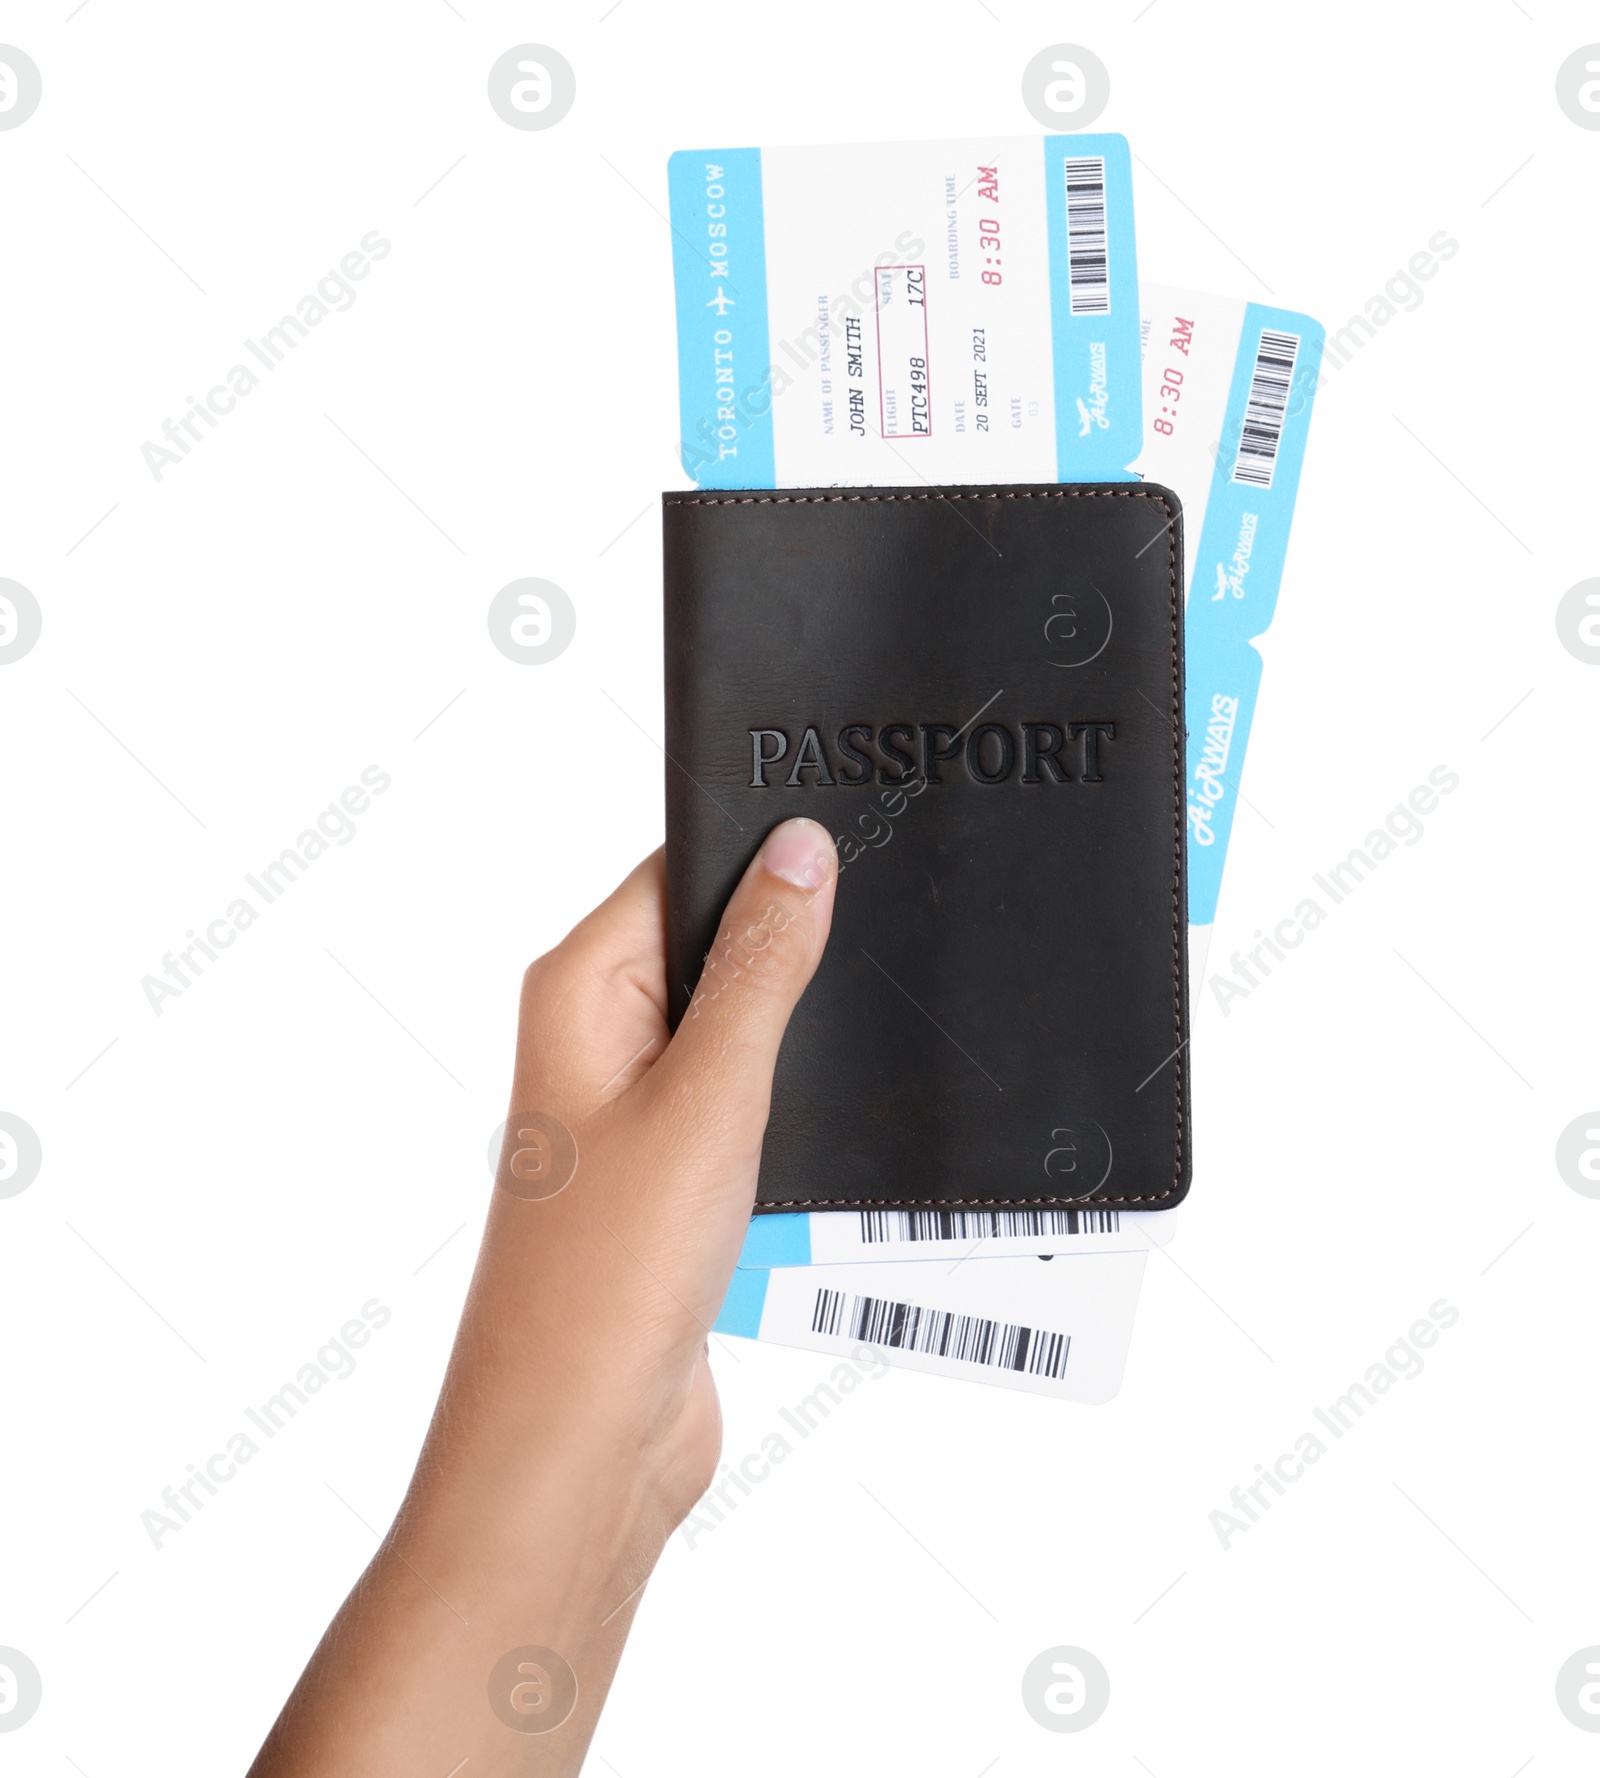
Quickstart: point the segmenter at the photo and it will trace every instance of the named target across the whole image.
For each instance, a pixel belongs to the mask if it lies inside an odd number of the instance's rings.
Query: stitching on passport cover
[[[1126,490],[1109,488],[1016,489],[971,493],[909,490],[878,493],[716,494],[681,492],[663,494],[664,505],[872,503],[907,501],[1010,500],[1092,498],[1128,498],[1155,501],[1165,510],[1169,553],[1169,613],[1174,810],[1174,861],[1172,941],[1173,1031],[1175,1050],[1167,1060],[1175,1063],[1183,1044],[1181,1025],[1181,908],[1179,900],[1184,826],[1182,714],[1178,668],[1178,626],[1182,618],[1178,593],[1175,516],[1165,496],[1137,486]],[[1184,1156],[1184,1109],[1182,1068],[1174,1067],[1176,1138],[1173,1182],[1165,1191],[1134,1196],[1030,1197],[924,1199],[878,1198],[778,1200],[760,1207],[767,1210],[947,1209],[1044,1207],[1071,1208],[1115,1201],[1118,1205],[1159,1204],[1177,1192]]]

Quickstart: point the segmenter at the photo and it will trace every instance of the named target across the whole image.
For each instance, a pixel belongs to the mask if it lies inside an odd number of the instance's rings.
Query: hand
[[[687,1015],[668,1040],[662,853],[656,853],[524,977],[507,1141],[476,1269],[435,1415],[407,1496],[383,1546],[329,1628],[252,1769],[252,1778],[452,1773],[577,1773],[641,1592],[666,1539],[714,1479],[722,1428],[705,1346],[736,1261],[752,1205],[778,1045],[826,944],[838,871],[832,841],[815,822],[793,820],[775,827],[734,893]],[[510,1651],[533,1648],[545,1654],[495,1670]]]

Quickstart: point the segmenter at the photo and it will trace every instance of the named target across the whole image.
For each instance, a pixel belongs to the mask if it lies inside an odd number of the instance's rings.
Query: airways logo
[[[868,784],[905,785],[919,779],[935,785],[943,782],[940,766],[957,763],[971,782],[986,785],[1004,784],[1020,770],[1020,783],[1104,782],[1102,742],[1115,741],[1116,724],[1109,720],[1062,722],[1024,721],[1014,729],[1002,723],[982,723],[968,730],[947,723],[892,723],[877,730],[866,724],[849,724],[838,730],[830,749],[817,725],[807,725],[794,746],[789,731],[777,727],[749,729],[752,787],[858,786]],[[780,770],[788,761],[788,775],[769,780],[768,770]]]
[[[1081,396],[1075,399],[1080,423],[1079,437],[1088,437],[1093,428],[1107,429],[1110,424],[1107,410],[1109,397],[1107,384],[1106,349],[1104,342],[1091,342],[1090,347],[1090,391],[1087,401]]]

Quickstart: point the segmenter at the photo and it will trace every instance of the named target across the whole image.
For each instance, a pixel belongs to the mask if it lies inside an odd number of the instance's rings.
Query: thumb
[[[727,1134],[760,1140],[768,1110],[773,1069],[792,1012],[819,963],[830,927],[837,876],[836,851],[827,830],[809,819],[789,819],[771,830],[731,897],[689,1006],[667,1052],[651,1075],[666,1076],[675,1092],[688,1092]]]

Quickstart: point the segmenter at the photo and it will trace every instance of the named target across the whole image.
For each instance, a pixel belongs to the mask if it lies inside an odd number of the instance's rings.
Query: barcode
[[[1107,218],[1104,157],[1068,157],[1065,162],[1067,238],[1069,277],[1069,308],[1072,315],[1106,315],[1110,313]]]
[[[1233,482],[1270,489],[1283,429],[1288,398],[1301,336],[1263,329],[1256,354],[1242,432],[1232,476]]]
[[[860,1213],[861,1239],[866,1244],[902,1241],[926,1241],[1095,1234],[1114,1234],[1120,1232],[1120,1211],[1067,1209],[1063,1210],[997,1212],[956,1212],[934,1211]]]
[[[823,1289],[817,1292],[811,1331],[836,1336],[846,1332],[856,1342],[952,1358],[991,1367],[1059,1380],[1065,1375],[1071,1336],[870,1297],[848,1297],[842,1292]]]

